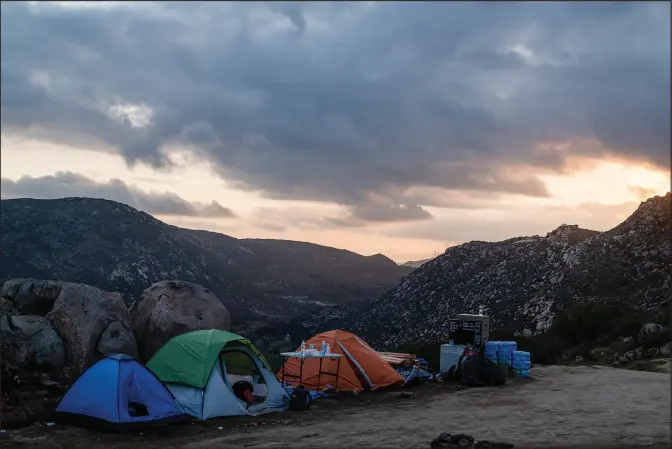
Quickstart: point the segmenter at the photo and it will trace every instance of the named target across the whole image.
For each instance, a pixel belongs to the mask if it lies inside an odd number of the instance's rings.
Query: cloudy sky
[[[383,253],[398,261],[426,258],[456,243],[545,233],[564,223],[605,231],[627,217],[643,199],[670,189],[670,2],[375,3],[230,3],[2,2],[1,154],[2,198],[88,196],[122,201],[178,226],[213,230],[235,236],[303,240],[352,250],[364,254]]]

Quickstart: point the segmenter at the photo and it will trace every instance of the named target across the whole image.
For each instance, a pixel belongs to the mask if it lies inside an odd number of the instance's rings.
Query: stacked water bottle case
[[[490,341],[486,344],[485,353],[485,357],[495,362],[500,366],[507,367],[511,367],[515,376],[524,377],[529,377],[531,366],[530,352],[517,351],[517,343],[514,341]]]
[[[513,356],[513,361],[512,366],[515,376],[522,377],[529,377],[531,368],[531,360],[529,352],[521,351],[514,351]]]

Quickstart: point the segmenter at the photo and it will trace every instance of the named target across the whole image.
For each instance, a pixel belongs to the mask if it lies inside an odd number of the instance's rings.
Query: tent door
[[[340,341],[337,341],[337,343],[341,349],[342,349],[346,356],[356,367],[364,378],[367,383],[369,388],[373,388],[375,385],[371,380],[364,369],[354,357],[350,353]]]
[[[142,395],[139,383],[134,372],[129,380],[130,383],[129,388],[127,408],[128,414],[131,418],[136,418],[149,416],[149,411]]]
[[[228,387],[234,394],[235,399],[249,412],[253,413],[258,410],[264,408],[268,397],[268,392],[267,381],[264,375],[263,362],[260,361],[252,351],[247,348],[239,347],[226,350],[221,353],[219,359],[223,376]],[[248,382],[252,385],[253,389],[252,393],[258,402],[248,402],[243,400],[236,395],[232,386],[239,381],[244,381]]]

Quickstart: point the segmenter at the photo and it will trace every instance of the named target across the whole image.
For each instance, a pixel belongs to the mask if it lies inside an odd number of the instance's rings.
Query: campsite
[[[56,449],[87,449],[97,447],[121,449],[157,449],[167,447],[202,448],[330,448],[347,447],[370,448],[428,448],[430,440],[445,431],[459,431],[493,441],[508,441],[523,449],[557,448],[570,446],[580,448],[623,448],[641,445],[654,449],[670,447],[669,376],[665,374],[605,368],[548,366],[536,369],[534,378],[514,380],[501,387],[475,389],[435,384],[410,388],[413,398],[400,397],[399,390],[379,391],[361,397],[316,402],[310,411],[285,412],[257,417],[224,418],[166,427],[142,433],[118,435],[75,427],[38,425],[0,435],[0,444],[7,448],[50,447]]]
[[[368,448],[409,447],[466,448],[559,447],[592,443],[591,447],[642,444],[652,447],[669,443],[669,379],[667,374],[581,366],[539,366],[532,368],[514,342],[488,342],[487,315],[460,315],[449,343],[441,346],[441,370],[435,375],[422,359],[410,354],[378,352],[356,335],[338,329],[315,335],[292,352],[284,353],[285,363],[275,374],[261,353],[243,336],[215,329],[191,331],[173,337],[156,352],[146,365],[127,355],[112,353],[88,368],[66,392],[54,413],[55,421],[0,433],[0,442],[7,448],[46,447],[75,449],[92,447],[141,448],[182,447],[186,448],[227,447],[277,448],[286,447],[355,447]],[[440,443],[452,433],[461,439],[460,444]],[[465,345],[457,345],[452,338],[460,338]]]
[[[381,447],[494,448],[578,445],[589,442],[598,445],[669,443],[669,376],[663,373],[641,372],[602,366],[532,365],[532,353],[519,350],[517,341],[491,341],[490,318],[481,307],[477,314],[456,313],[446,324],[446,337],[427,354],[432,363],[417,354],[379,351],[359,335],[337,328],[312,335],[291,351],[279,352],[283,362],[274,368],[249,338],[226,330],[228,317],[214,328],[194,320],[191,329],[177,326],[153,333],[151,339],[138,338],[125,352],[86,356],[70,366],[71,378],[48,377],[45,372],[22,371],[12,393],[25,392],[4,422],[11,424],[0,433],[3,447],[118,448],[203,447]],[[198,286],[183,282],[166,282],[146,289],[157,301],[151,302],[150,325],[156,328],[163,313],[181,308],[212,307],[211,294]],[[65,285],[54,306],[71,311],[69,289],[89,292],[87,304],[110,307],[110,300],[85,285]],[[12,413],[39,403],[43,408],[30,418],[12,421]],[[649,339],[661,332],[648,324],[640,337]],[[34,281],[18,280],[16,285],[39,285]],[[74,360],[76,346],[66,347]],[[45,389],[51,390],[49,398],[41,399]],[[460,446],[448,441],[460,437]],[[136,317],[146,316],[131,308]],[[13,316],[14,326],[23,322]],[[34,377],[34,385],[24,383]]]

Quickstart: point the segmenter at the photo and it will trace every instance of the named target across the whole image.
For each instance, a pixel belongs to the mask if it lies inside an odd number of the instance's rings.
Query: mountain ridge
[[[77,197],[52,200],[24,199],[1,200],[1,229],[0,280],[19,278],[51,279],[89,284],[106,290],[120,291],[128,304],[151,284],[163,279],[179,279],[198,283],[213,291],[230,310],[235,321],[286,319],[328,305],[372,299],[393,286],[410,269],[401,267],[385,256],[363,256],[353,252],[305,242],[265,239],[239,239],[212,231],[185,229],[162,222],[149,214],[115,201]]]
[[[601,232],[580,228],[576,225],[562,225],[542,236],[517,237],[497,242],[474,241],[448,248],[443,254],[421,266],[402,278],[397,286],[367,304],[342,306],[330,316],[320,314],[305,321],[305,325],[316,330],[329,328],[340,322],[346,328],[360,334],[373,344],[386,349],[421,342],[439,342],[446,338],[448,318],[458,313],[475,313],[482,304],[491,318],[491,328],[508,328],[521,332],[541,333],[548,329],[556,314],[570,304],[599,300],[625,300],[641,310],[655,309],[661,301],[669,299],[672,282],[672,251],[670,244],[672,197],[669,193],[645,200],[626,220],[608,231]]]

